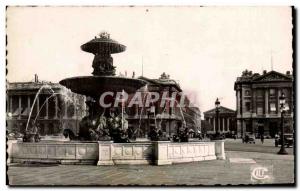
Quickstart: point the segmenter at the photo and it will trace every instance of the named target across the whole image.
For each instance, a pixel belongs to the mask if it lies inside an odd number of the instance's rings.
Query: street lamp
[[[277,154],[285,155],[288,154],[286,150],[285,149],[284,131],[284,121],[285,105],[285,94],[282,92],[281,96],[279,98],[280,105],[281,117],[281,148],[279,152]]]
[[[220,106],[220,102],[218,98],[217,98],[215,102],[216,118],[216,128],[217,126],[216,131],[214,138],[215,140],[219,140],[222,139],[220,135],[219,128],[219,112],[220,112],[219,110]]]

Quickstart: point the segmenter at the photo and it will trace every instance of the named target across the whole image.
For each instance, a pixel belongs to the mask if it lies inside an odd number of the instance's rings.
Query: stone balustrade
[[[10,150],[11,156],[9,156],[10,162],[36,161],[41,162],[49,162],[53,163],[54,162],[64,164],[92,164],[98,161],[98,142],[91,143],[81,142],[45,142],[31,143],[19,142],[11,143],[11,152]]]
[[[44,162],[52,162],[64,164],[91,164],[104,165],[127,164],[144,164],[167,165],[176,163],[180,163],[220,159],[225,160],[224,141],[204,142],[188,142],[176,143],[167,141],[163,141],[124,143],[114,143],[110,141],[90,142],[49,142],[29,143],[10,141],[8,144],[8,163],[13,162],[35,161]]]

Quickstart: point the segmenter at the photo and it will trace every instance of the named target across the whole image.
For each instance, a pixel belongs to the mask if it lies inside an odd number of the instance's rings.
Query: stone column
[[[49,118],[48,113],[48,99],[45,104],[46,110],[45,119],[48,119]],[[47,97],[46,98],[47,100]]]
[[[59,97],[55,96],[55,116],[53,117],[57,118],[58,116],[58,98]]]
[[[265,89],[265,115],[267,116],[269,114],[268,107],[269,103],[268,105],[268,89]]]
[[[240,115],[241,114],[240,107],[240,91],[241,90],[237,89],[237,104],[236,102],[237,108],[237,115]]]
[[[243,92],[241,87],[240,92],[240,96],[239,100],[240,100],[239,104],[240,108],[239,106],[240,112],[241,117],[243,117],[243,111],[244,113],[243,108],[243,103],[244,101],[243,96]]]
[[[19,113],[18,117],[20,120],[21,116],[21,109],[22,111],[21,103],[22,105],[21,100],[21,96],[20,94],[18,98],[19,100],[19,108],[18,106]]]
[[[218,118],[218,125],[217,129],[218,127],[218,132],[220,132],[221,121],[219,116]]]
[[[279,98],[281,94],[281,91],[278,87],[277,96],[277,112],[278,116],[281,116],[280,109],[280,102]]]
[[[215,117],[212,118],[213,122],[213,131],[216,132],[215,121]]]
[[[225,118],[224,117],[222,118],[223,124],[223,131],[222,132],[226,131],[225,130]]]
[[[28,103],[27,107],[28,111],[29,112],[30,112],[31,107],[30,104],[31,106],[30,97],[28,94],[27,99],[27,105]],[[28,113],[28,115],[30,114]]]
[[[230,123],[230,118],[227,118],[227,126],[226,130],[229,131],[230,130],[229,126],[230,124],[229,121]]]
[[[256,89],[252,89],[252,115],[256,115]]]
[[[241,120],[237,120],[237,135],[238,137],[242,137],[242,125]]]

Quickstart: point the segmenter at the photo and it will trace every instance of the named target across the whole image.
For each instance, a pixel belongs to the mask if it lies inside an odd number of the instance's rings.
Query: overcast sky
[[[215,97],[220,97],[221,105],[236,110],[236,105],[234,87],[234,81],[246,69],[260,73],[264,70],[270,71],[273,61],[273,70],[284,73],[288,70],[292,71],[292,19],[290,7],[69,7],[29,7],[25,8],[9,7],[7,11],[8,59],[8,74],[7,78],[10,82],[21,81],[32,81],[36,72],[40,79],[55,82],[67,77],[91,75],[93,55],[80,50],[80,46],[93,38],[100,32],[104,30],[111,34],[111,38],[127,46],[127,50],[122,53],[113,55],[114,64],[117,68],[117,74],[127,71],[128,75],[135,71],[136,75],[140,77],[142,70],[142,61],[144,66],[144,76],[151,78],[158,78],[162,72],[166,72],[173,79],[178,81],[183,90],[195,96],[201,112],[214,108]]]

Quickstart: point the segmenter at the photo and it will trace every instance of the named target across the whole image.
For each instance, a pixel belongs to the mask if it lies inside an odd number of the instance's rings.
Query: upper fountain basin
[[[109,54],[118,53],[122,52],[126,50],[126,46],[121,44],[114,40],[107,38],[96,38],[82,45],[81,48],[84,51],[95,54]]]
[[[122,92],[122,89],[123,90],[128,93],[133,93],[135,92],[142,87],[146,85],[146,82],[142,80],[138,79],[124,77],[108,76],[79,76],[77,77],[67,78],[60,81],[59,83],[64,86],[71,90],[72,92],[88,96],[100,96],[102,93],[110,91],[111,92]]]

